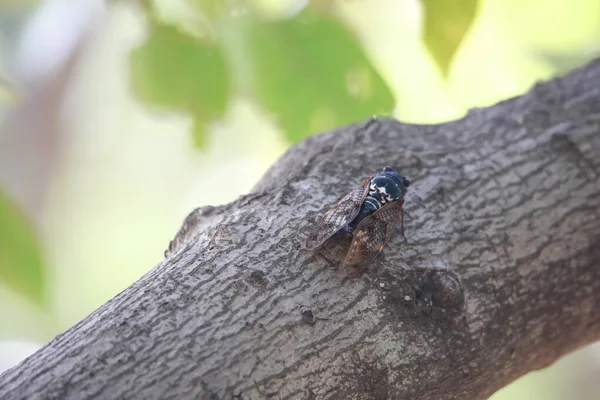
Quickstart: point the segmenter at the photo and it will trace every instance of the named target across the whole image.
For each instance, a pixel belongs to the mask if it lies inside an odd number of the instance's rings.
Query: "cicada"
[[[343,229],[352,236],[352,242],[343,262],[342,266],[349,275],[356,274],[377,257],[391,237],[400,218],[402,235],[406,241],[404,233],[404,197],[410,184],[409,180],[390,167],[385,167],[382,172],[365,180],[355,189],[344,196],[323,215],[314,226],[306,241],[306,248],[310,250],[317,248],[337,232]]]

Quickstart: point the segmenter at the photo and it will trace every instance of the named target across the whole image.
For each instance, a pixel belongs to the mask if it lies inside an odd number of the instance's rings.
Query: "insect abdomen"
[[[383,203],[377,194],[373,195],[369,194],[362,205],[358,215],[353,221],[348,224],[348,230],[351,234],[354,230],[362,220],[376,211],[383,206]]]

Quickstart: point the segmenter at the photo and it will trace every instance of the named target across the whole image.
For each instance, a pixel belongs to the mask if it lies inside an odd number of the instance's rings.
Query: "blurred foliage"
[[[18,83],[14,81],[7,71],[8,69],[7,60],[9,60],[12,55],[8,49],[9,47],[9,40],[3,30],[0,30],[0,110],[2,110],[8,106],[13,106],[19,100]]]
[[[7,105],[14,104],[17,98],[16,95],[16,91],[13,83],[8,80],[9,79],[4,76],[0,70],[0,107]]]
[[[547,61],[555,68],[558,75],[563,75],[577,68],[581,67],[595,59],[600,58],[600,47],[590,49],[588,52],[583,53],[579,52],[570,54],[555,54],[547,52],[541,52],[539,56],[542,59]]]
[[[356,40],[342,24],[335,20],[306,10],[294,19],[267,24],[248,24],[240,33],[248,52],[251,69],[254,73],[253,91],[260,102],[277,116],[289,141],[295,143],[314,133],[330,130],[336,127],[363,120],[372,115],[390,113],[394,106],[394,97],[367,59]]]
[[[394,106],[394,97],[368,59],[354,35],[339,21],[332,16],[315,8],[308,8],[292,18],[272,21],[263,19],[249,8],[241,8],[234,12],[209,2],[177,1],[179,11],[184,13],[180,24],[157,27],[156,18],[173,24],[173,8],[165,8],[164,2],[146,3],[152,25],[146,43],[132,53],[132,73],[137,92],[144,100],[156,105],[175,107],[191,112],[195,120],[196,144],[201,145],[205,143],[203,126],[222,114],[231,95],[229,81],[234,82],[236,91],[253,96],[277,118],[289,143],[295,143],[312,134],[363,120],[374,114],[390,114]],[[190,21],[207,21],[212,23],[199,24],[202,29],[194,30]]]
[[[27,8],[31,7],[38,4],[40,0],[0,0],[0,7],[5,10],[7,9],[9,10]]]
[[[443,74],[447,75],[450,64],[454,55],[474,20],[477,10],[478,0],[422,0],[424,10],[423,39],[425,43]]]
[[[223,116],[230,94],[230,79],[223,53],[219,47],[186,35],[172,26],[165,25],[152,20],[148,39],[144,44],[132,52],[131,58],[132,79],[135,91],[147,101],[164,109],[188,111],[194,118],[193,136],[196,144],[200,149],[206,142],[206,123]]]
[[[0,279],[15,290],[40,305],[43,301],[44,271],[45,267],[39,242],[29,222],[16,206],[7,196],[0,192]]]

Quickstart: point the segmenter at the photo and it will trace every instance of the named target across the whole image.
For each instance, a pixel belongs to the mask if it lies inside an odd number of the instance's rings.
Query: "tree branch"
[[[118,296],[0,378],[0,399],[91,399],[122,398],[158,399],[285,398],[312,399],[482,399],[529,371],[547,366],[563,355],[600,338],[600,108],[600,61],[564,77],[535,87],[527,94],[486,109],[473,110],[462,120],[434,126],[401,124],[390,120],[368,122],[314,137],[287,151],[249,194],[228,205],[196,210],[172,244],[167,259]],[[350,279],[338,268],[349,241],[335,237],[314,253],[303,249],[302,242],[315,219],[343,194],[386,165],[392,165],[413,181],[405,201],[408,244],[397,234],[363,275]]]

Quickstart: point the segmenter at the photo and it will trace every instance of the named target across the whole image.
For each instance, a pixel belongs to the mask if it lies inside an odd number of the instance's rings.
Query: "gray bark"
[[[249,194],[226,206],[199,209],[192,214],[172,245],[165,261],[105,305],[0,378],[0,399],[285,399],[482,399],[529,371],[545,367],[563,355],[600,338],[600,61],[563,78],[535,86],[528,94],[485,109],[472,110],[464,119],[440,125],[408,125],[389,120],[373,121],[313,137],[286,152]],[[407,245],[397,233],[379,256],[359,278],[348,278],[338,267],[349,242],[337,236],[316,252],[303,249],[302,242],[315,219],[341,196],[387,164],[413,180],[405,201]]]

